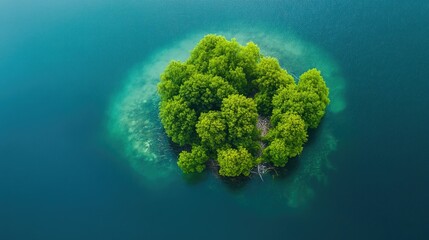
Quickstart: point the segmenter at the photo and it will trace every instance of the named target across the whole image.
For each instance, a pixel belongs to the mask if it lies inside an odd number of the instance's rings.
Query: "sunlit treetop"
[[[172,61],[161,75],[158,90],[161,99],[160,108],[160,119],[166,133],[176,145],[182,146],[184,150],[179,154],[178,165],[184,173],[201,173],[209,162],[218,168],[220,175],[229,177],[248,176],[257,164],[264,164],[279,167],[285,166],[289,159],[300,154],[308,137],[307,129],[317,127],[322,119],[329,101],[329,91],[319,70],[312,69],[302,74],[297,82],[280,64],[276,58],[263,56],[255,43],[251,42],[242,47],[235,39],[229,40],[222,36],[210,34],[205,36],[191,52],[190,57],[184,62]],[[257,127],[258,119],[269,118],[268,134],[262,138],[261,131]]]

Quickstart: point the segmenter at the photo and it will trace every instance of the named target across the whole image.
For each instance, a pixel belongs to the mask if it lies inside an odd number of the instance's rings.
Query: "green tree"
[[[182,63],[178,61],[173,61],[169,63],[169,64],[161,75],[161,79],[158,85],[158,91],[160,95],[162,100],[168,100],[172,98],[179,93],[180,86],[194,74],[196,70],[194,66],[190,64]]]
[[[269,162],[273,163],[274,166],[279,167],[284,167],[288,161],[289,159],[288,149],[285,143],[282,139],[278,139],[276,138],[263,150],[262,157],[263,160]]]
[[[219,111],[209,111],[209,112],[201,114],[198,121],[196,125],[196,131],[201,140],[201,143],[209,149],[213,151],[225,145],[226,144],[227,134],[226,124],[225,120],[222,115]]]
[[[279,63],[277,59],[269,57],[263,57],[257,66],[257,78],[252,82],[256,87],[258,91],[255,96],[255,101],[258,107],[258,112],[262,115],[266,116],[270,116],[272,111],[273,107],[272,101],[273,97],[279,89],[284,88],[288,86],[294,86],[295,84],[293,77],[287,73],[287,71],[281,68]]]
[[[290,85],[280,89],[274,97],[272,101],[273,107],[271,122],[273,126],[276,126],[279,121],[284,113],[294,113],[298,115],[302,116],[304,112],[304,105],[302,101],[301,94],[297,90],[296,85]]]
[[[271,142],[268,147],[264,149],[263,156],[265,160],[270,161],[276,166],[282,167],[286,164],[289,158],[294,157],[298,155],[302,152],[304,143],[306,142],[308,137],[307,132],[307,128],[305,123],[300,116],[294,113],[287,112],[289,113],[282,114],[279,122],[275,128],[270,129],[266,137],[266,139]]]
[[[192,51],[190,57],[187,61],[187,63],[191,64],[196,66],[199,72],[204,73],[208,73],[209,69],[209,64],[210,60],[216,57],[223,55],[219,52],[219,48],[223,46],[227,45],[227,41],[225,37],[212,34],[208,34],[200,41]]]
[[[204,148],[202,146],[194,145],[192,148],[191,152],[186,151],[182,151],[179,155],[178,161],[177,163],[178,165],[184,173],[196,173],[194,172],[200,173],[205,169],[206,165],[206,163],[209,159],[206,153]]]
[[[232,177],[236,177],[242,175],[246,176],[250,175],[250,170],[254,167],[256,163],[252,156],[245,148],[240,147],[237,149],[231,149],[233,148],[223,149],[218,151],[218,157],[217,161],[218,161],[220,167],[219,174],[223,176]]]
[[[254,81],[260,91],[265,92],[269,94],[274,95],[279,88],[285,87],[289,85],[294,85],[294,79],[286,70],[282,69],[277,59],[270,57],[263,57],[257,65],[256,68],[257,77]]]
[[[241,60],[237,63],[238,66],[242,68],[248,82],[248,85],[250,85],[251,81],[256,78],[257,65],[260,60],[262,56],[259,48],[256,44],[252,42],[248,42],[245,47],[242,47],[237,58]]]
[[[317,69],[313,68],[302,74],[300,77],[297,88],[300,93],[301,101],[303,103],[304,109],[302,116],[303,118],[310,128],[316,128],[319,124],[321,120],[325,113],[326,108],[330,101],[329,98],[329,91],[323,78],[320,73]]]
[[[172,141],[182,146],[193,142],[196,135],[195,130],[195,125],[197,121],[197,117],[195,111],[187,106],[187,105],[180,97],[176,97],[172,99],[161,103],[160,110],[160,117],[162,125],[163,125],[167,135],[171,137]]]
[[[251,98],[247,98],[243,95],[233,94],[222,100],[221,113],[227,125],[229,142],[238,145],[244,141],[250,141],[254,138],[256,133],[257,133],[256,124],[258,117],[256,106],[255,102]]]
[[[197,111],[197,113],[204,112],[210,110],[216,109],[220,109],[222,99],[228,96],[237,92],[233,87],[220,77],[216,76],[200,74],[196,74],[191,76],[189,80],[185,81],[180,87],[179,93],[182,98],[189,106]]]
[[[227,40],[222,36],[210,34],[204,37],[198,44],[191,53],[191,55],[187,62],[193,65],[195,65],[199,72],[222,77],[224,79],[229,83],[241,94],[246,94],[248,90],[248,83],[252,77],[256,64],[260,57],[259,48],[253,43],[248,43],[245,47],[241,46],[234,38],[230,41]]]
[[[320,99],[316,93],[312,92],[306,92],[300,92],[301,101],[303,106],[303,112],[301,115],[304,120],[309,128],[316,128],[319,124],[325,113],[326,106]]]
[[[320,71],[315,68],[314,68],[307,71],[300,76],[298,84],[298,90],[301,91],[308,91],[316,93],[324,104],[327,105],[329,104],[329,100],[328,95],[329,95],[329,91],[323,78]]]

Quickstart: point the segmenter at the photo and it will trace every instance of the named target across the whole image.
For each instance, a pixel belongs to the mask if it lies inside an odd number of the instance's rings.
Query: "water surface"
[[[246,239],[427,239],[428,208],[428,129],[429,89],[428,73],[429,4],[425,1],[336,1],[332,0],[278,1],[143,1],[11,1],[0,2],[0,239],[166,239],[171,238]],[[302,164],[290,170],[292,176],[279,184],[252,180],[240,189],[232,188],[210,175],[196,182],[186,181],[174,167],[168,175],[172,181],[149,180],[132,166],[122,144],[110,137],[112,106],[117,102],[133,75],[159,63],[156,58],[167,54],[181,42],[210,31],[225,32],[246,42],[250,32],[266,32],[265,36],[286,36],[280,41],[295,42],[290,49],[317,49],[315,59],[333,68],[331,77],[342,79],[341,97],[345,105],[336,112],[333,104],[319,131],[315,132],[303,155],[317,152],[317,141],[326,144],[327,129],[335,139],[335,148],[324,160],[323,178],[315,178],[306,184],[303,204],[288,203],[289,196],[279,198],[281,186],[287,194]],[[287,55],[281,65],[288,66]]]

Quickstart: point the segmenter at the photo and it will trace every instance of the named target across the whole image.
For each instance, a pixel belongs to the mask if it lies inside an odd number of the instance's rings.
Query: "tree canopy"
[[[205,162],[209,159],[204,148],[202,146],[197,145],[193,146],[192,147],[191,153],[185,150],[183,151],[179,154],[178,165],[182,170],[185,173],[193,173],[197,172],[198,173],[202,172],[205,168],[206,167]]]
[[[186,81],[180,86],[179,94],[189,106],[199,112],[204,112],[208,111],[212,109],[219,109],[223,99],[229,96],[229,95],[237,93],[237,92],[230,84],[220,77],[211,75],[198,74],[194,74]]]
[[[317,127],[324,115],[329,101],[329,91],[320,72],[316,69],[311,69],[301,75],[298,82],[282,67],[276,58],[263,56],[255,43],[250,42],[243,46],[234,39],[228,40],[222,36],[211,34],[204,37],[191,52],[190,57],[184,62],[172,61],[161,75],[158,90],[161,99],[159,116],[166,133],[174,143],[186,149],[181,152],[177,163],[184,173],[198,173],[204,170],[208,161],[213,161],[219,168],[219,174],[227,177],[248,176],[253,168],[258,164],[269,164],[276,167],[284,167],[289,159],[299,155],[308,137],[307,129]],[[270,119],[269,133],[263,137],[257,127],[258,119],[263,117]]]
[[[255,95],[255,101],[258,106],[258,112],[262,115],[266,116],[270,116],[272,111],[272,99],[278,89],[284,88],[288,86],[292,86],[295,84],[292,76],[288,74],[286,70],[282,69],[277,59],[270,57],[263,57],[257,65],[256,71],[257,73],[257,78],[253,81],[259,91]]]
[[[222,149],[218,151],[218,156],[217,160],[220,166],[219,173],[221,175],[229,177],[236,177],[242,175],[246,176],[250,175],[250,170],[255,166],[255,161],[251,154],[243,147],[240,147],[237,149],[230,148],[226,149]]]
[[[167,101],[161,102],[160,109],[160,114],[161,122],[165,129],[167,135],[171,137],[172,141],[182,146],[187,144],[191,144],[195,137],[195,125],[197,120],[196,111],[188,106],[184,100],[179,97],[175,97],[175,98]]]
[[[266,138],[270,143],[267,148],[264,149],[263,154],[263,158],[271,162],[278,167],[283,167],[287,163],[289,158],[295,157],[301,153],[303,149],[303,145],[307,140],[307,129],[304,121],[300,116],[295,113],[287,112],[289,113],[281,114],[279,122],[275,127],[271,128],[266,137]]]
[[[200,115],[198,122],[196,125],[196,129],[197,133],[201,140],[201,143],[209,149],[209,150],[216,151],[217,148],[224,146],[227,142],[227,125],[225,120],[222,115],[220,111],[209,111]]]
[[[302,116],[310,128],[316,128],[319,124],[321,120],[325,113],[325,110],[330,101],[328,97],[329,91],[323,78],[320,72],[316,69],[311,69],[301,75],[298,82],[297,89],[301,95],[301,100],[304,106],[304,110]]]
[[[255,133],[256,129],[256,125],[258,117],[256,104],[251,98],[247,98],[242,95],[231,95],[223,100],[221,110],[222,117],[224,118],[227,125],[229,143],[237,145],[251,140]]]

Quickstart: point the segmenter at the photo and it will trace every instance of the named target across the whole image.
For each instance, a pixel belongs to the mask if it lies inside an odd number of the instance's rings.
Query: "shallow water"
[[[165,239],[169,238],[246,239],[426,239],[429,193],[427,124],[429,101],[428,61],[429,5],[426,1],[401,2],[383,1],[275,1],[139,1],[79,1],[62,2],[42,0],[37,2],[25,1],[0,1],[0,239]],[[292,161],[283,179],[254,178],[242,185],[230,185],[208,173],[195,180],[183,177],[175,165],[173,152],[169,151],[157,119],[157,98],[154,90],[158,75],[171,58],[183,60],[199,38],[210,31],[237,38],[240,42],[255,41],[266,55],[276,56],[287,70],[297,75],[311,67],[321,68],[330,88],[332,104],[320,128],[312,133],[301,157]],[[132,134],[142,127],[145,134]]]

